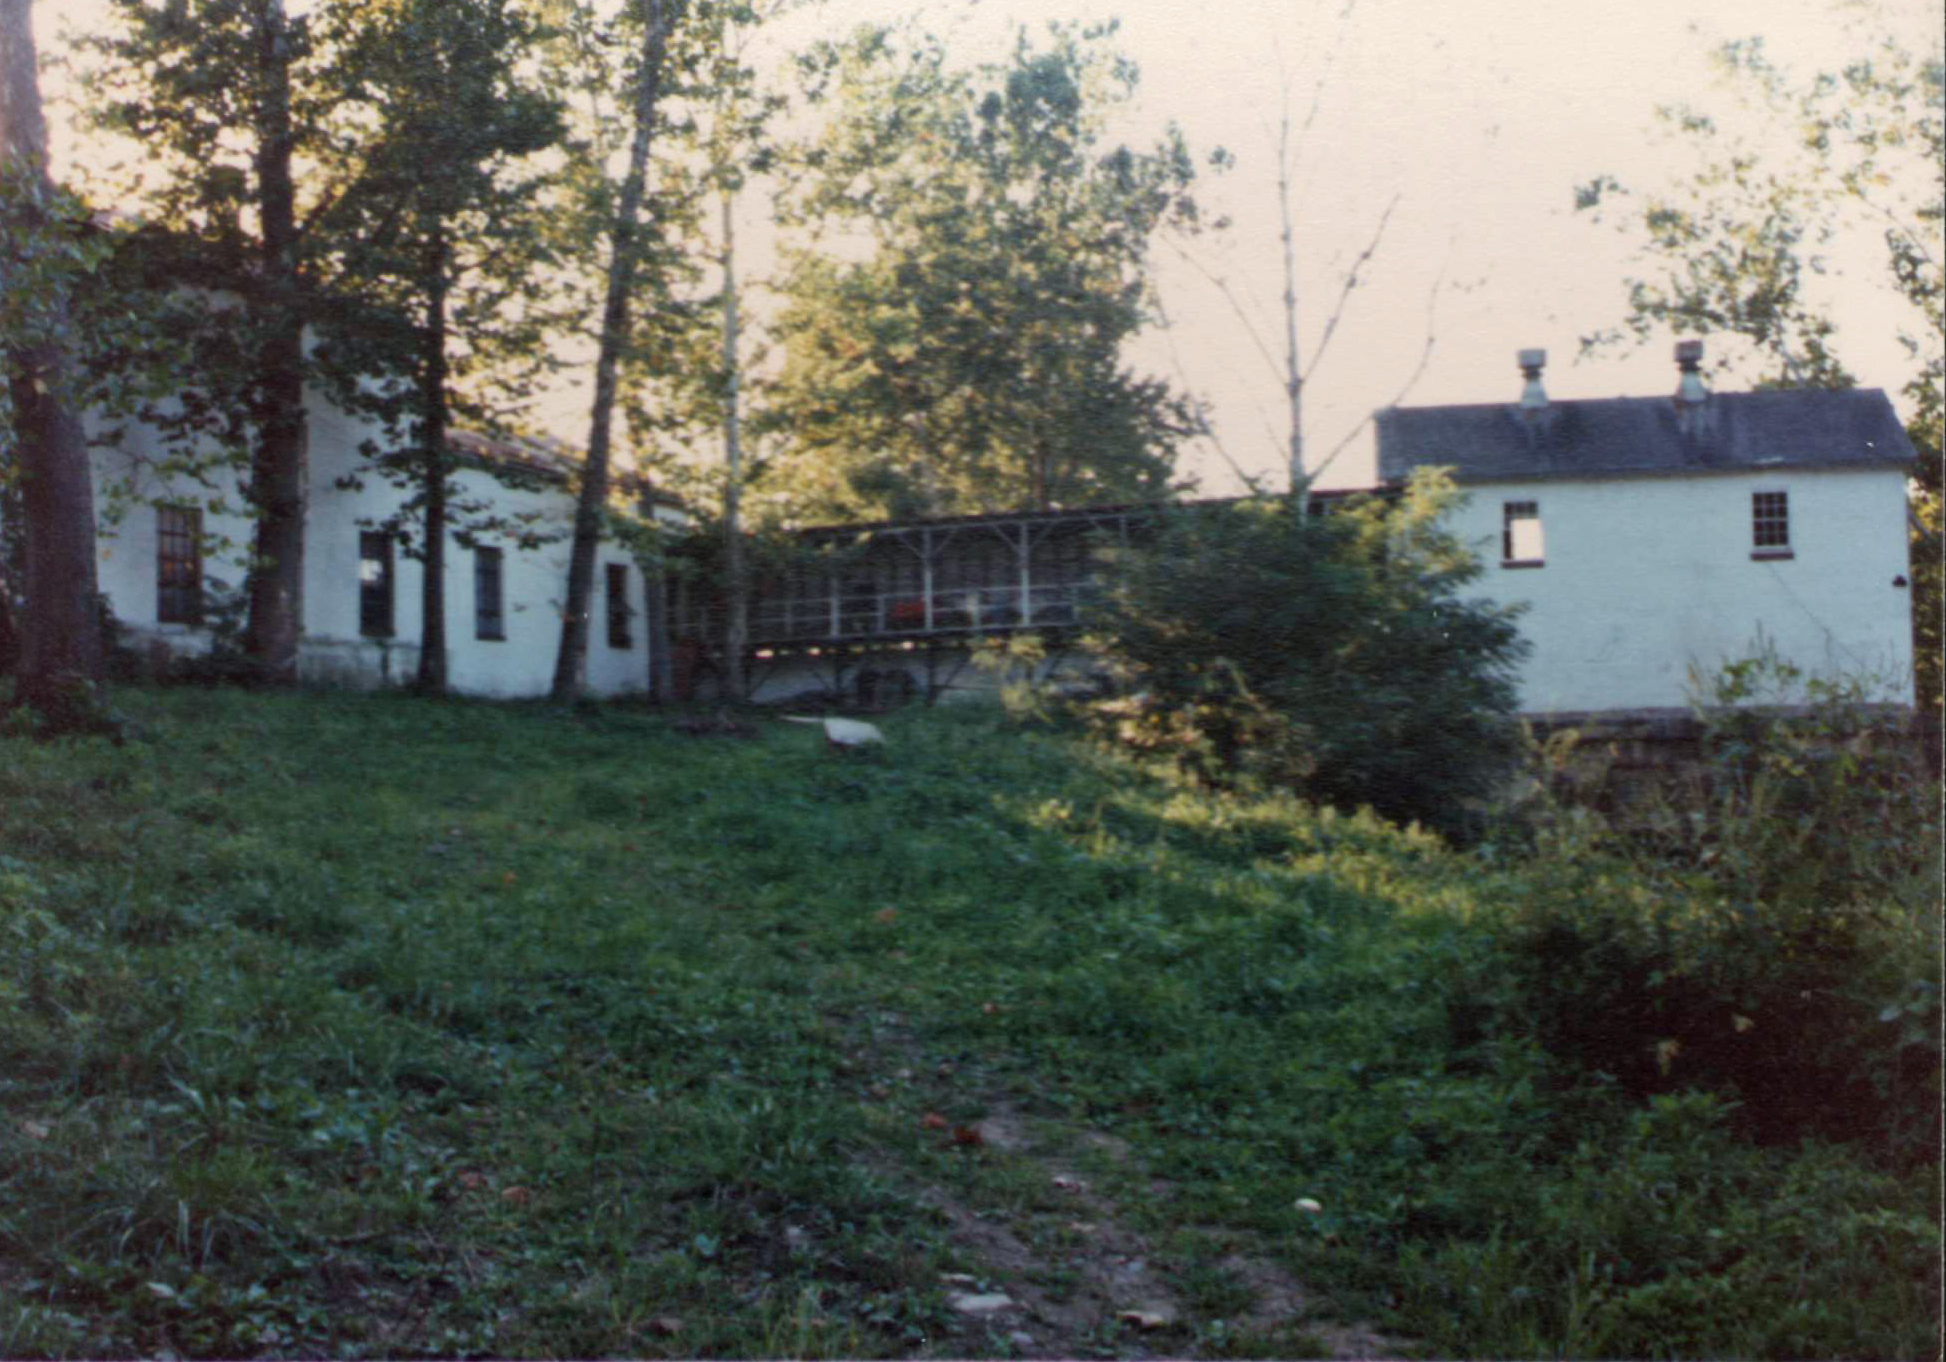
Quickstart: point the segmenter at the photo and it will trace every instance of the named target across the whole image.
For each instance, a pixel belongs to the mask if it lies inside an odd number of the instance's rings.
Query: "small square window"
[[[1790,536],[1788,492],[1783,491],[1761,491],[1752,493],[1752,556],[1756,558],[1780,558],[1792,556]]]
[[[479,547],[474,550],[474,571],[476,638],[483,640],[505,640],[502,549],[492,547]]]
[[[157,511],[157,618],[159,623],[201,624],[203,616],[201,545],[201,509],[194,507],[158,506]]]
[[[1508,501],[1503,504],[1503,566],[1538,566],[1544,561],[1544,541],[1538,505],[1536,501]]]

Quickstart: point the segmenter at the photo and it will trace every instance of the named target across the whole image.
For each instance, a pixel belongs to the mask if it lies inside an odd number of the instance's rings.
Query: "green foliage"
[[[549,176],[536,158],[556,146],[564,132],[561,101],[522,64],[539,33],[531,13],[512,0],[471,0],[467,3],[382,4],[375,2],[332,12],[332,37],[360,77],[358,112],[377,121],[370,149],[344,148],[341,154],[357,159],[356,171],[322,219],[343,242],[327,316],[330,374],[347,404],[399,426],[426,426],[429,372],[448,380],[436,397],[459,417],[482,427],[527,396],[524,385],[543,367],[545,273],[553,244],[542,230]],[[449,474],[453,455],[408,441],[407,466],[432,458]],[[451,350],[434,354],[435,333]]]
[[[52,379],[62,385],[54,394],[70,407],[95,411],[112,437],[115,422],[139,412],[153,416],[161,400],[174,397],[177,409],[194,405],[195,395],[181,395],[181,387],[207,354],[195,354],[184,338],[192,313],[158,293],[153,239],[124,226],[98,221],[80,197],[14,165],[0,166],[0,223],[6,224],[6,269],[0,272],[0,346],[15,354],[55,341],[58,332],[75,362]],[[213,460],[178,449],[122,482],[102,488],[109,520],[163,474],[193,467],[207,468]],[[0,489],[14,476],[13,391],[0,383]],[[184,411],[163,421],[166,429],[209,424]]]
[[[991,678],[1006,712],[1019,723],[1045,723],[1054,717],[1048,701],[1049,657],[1044,639],[1035,633],[1019,633],[982,641],[975,647],[971,660],[973,666]]]
[[[1556,829],[1580,828],[1582,836],[1543,844],[1543,854],[1565,867],[1552,892],[1511,901],[1504,908],[1519,995],[1514,1005],[1546,1048],[1579,1069],[1605,1071],[1635,1094],[1685,1089],[1717,1091],[1739,1097],[1738,1124],[1766,1141],[1857,1140],[1881,1157],[1909,1164],[1937,1151],[1941,1094],[1940,1003],[1940,794],[1902,713],[1864,705],[1858,684],[1807,679],[1770,653],[1727,665],[1698,704],[1703,733],[1700,775],[1633,813],[1627,830],[1610,833],[1597,818],[1555,819]]]
[[[1452,1242],[1434,1251],[1409,1249],[1401,1269],[1405,1313],[1426,1322],[1455,1355],[1631,1357],[1695,1355],[1700,1331],[1713,1333],[1723,1355],[1747,1357],[1839,1357],[1903,1355],[1918,1339],[1894,1321],[1923,1321],[1938,1290],[1933,1224],[1910,1202],[1895,1210],[1894,1179],[1859,1167],[1829,1150],[1810,1148],[1787,1162],[1736,1142],[1721,1104],[1705,1094],[1659,1096],[1608,1133],[1579,1144],[1533,1200],[1483,1240]],[[1862,1317],[1876,1321],[1861,1335],[1855,1326]]]
[[[141,0],[109,0],[107,23],[79,37],[76,62],[83,84],[82,111],[93,129],[141,145],[151,173],[137,181],[111,178],[102,186],[141,206],[143,217],[210,248],[203,263],[218,274],[202,282],[237,286],[261,247],[261,143],[266,107],[281,98],[290,101],[296,152],[312,158],[323,153],[329,114],[347,92],[337,49],[322,40],[309,14],[285,18],[283,0],[193,0],[158,6]],[[306,210],[329,191],[327,180],[315,179],[305,186]]]
[[[72,194],[49,185],[38,168],[0,158],[0,223],[5,229],[4,271],[0,271],[0,351],[10,355],[69,341],[74,302],[89,278],[100,269],[108,253],[108,240],[89,230],[87,210]],[[12,451],[13,398],[11,383],[0,383],[0,457],[0,486],[13,474]],[[83,397],[80,392],[55,394],[70,404]]]
[[[463,500],[454,477],[462,457],[448,433],[457,426],[492,430],[531,399],[534,379],[551,366],[547,298],[553,239],[542,228],[550,169],[542,161],[565,134],[560,96],[542,85],[526,57],[539,32],[532,11],[514,0],[375,0],[326,12],[332,40],[359,75],[358,97],[344,117],[371,123],[370,143],[325,218],[341,248],[319,356],[340,405],[383,424],[387,439],[367,444],[375,471],[406,493],[384,525],[423,563],[418,689],[442,693],[448,681],[442,568],[450,537],[465,545],[481,534],[520,532],[490,505]],[[509,460],[488,465],[502,480],[520,480]]]
[[[14,223],[8,234],[10,268],[0,274],[0,342],[15,348],[44,343],[55,315],[65,318],[75,363],[63,372],[63,400],[94,415],[97,441],[117,442],[125,424],[138,419],[161,437],[156,449],[139,455],[125,451],[121,472],[96,486],[100,522],[111,530],[131,506],[159,499],[200,504],[217,514],[231,508],[210,486],[213,472],[242,464],[248,444],[237,437],[250,428],[248,395],[231,381],[251,343],[235,311],[173,291],[188,265],[185,252],[156,232],[98,220],[76,194],[10,173],[0,173],[0,217]],[[0,508],[0,594],[11,594],[18,610],[21,568],[18,510],[11,502]],[[17,442],[9,439],[12,392],[0,384],[0,498],[18,496],[11,486]],[[32,213],[39,225],[31,233],[22,228],[21,213]]]
[[[794,211],[814,230],[839,236],[836,247],[798,251],[784,285],[783,370],[767,401],[766,427],[789,440],[783,473],[816,519],[865,519],[1148,500],[1168,491],[1175,441],[1194,425],[1190,407],[1159,381],[1129,372],[1121,350],[1145,319],[1147,240],[1163,222],[1190,215],[1190,162],[1176,134],[1148,153],[1107,143],[1107,120],[1133,96],[1135,68],[1105,45],[1111,31],[1056,28],[1045,51],[1020,36],[1011,60],[969,72],[948,68],[942,47],[922,40],[905,49],[885,30],[867,30],[806,60],[833,111],[829,129],[811,150]],[[850,243],[862,236],[872,247],[863,261]]]
[[[330,125],[353,80],[332,44],[316,42],[309,14],[290,19],[282,0],[188,1],[161,7],[122,0],[109,6],[109,23],[81,39],[85,121],[113,143],[126,139],[142,145],[139,170],[117,165],[90,185],[91,191],[143,223],[124,251],[142,280],[115,300],[135,295],[168,314],[177,351],[173,375],[118,415],[138,417],[167,447],[162,484],[141,488],[145,499],[201,494],[212,470],[227,463],[255,521],[245,579],[251,618],[242,643],[266,679],[295,681],[300,633],[306,489],[305,330],[316,317],[316,292],[336,244],[315,229],[321,204],[343,186],[322,168],[332,160]],[[140,484],[148,470],[135,465],[128,480]]]
[[[1308,513],[1298,496],[1186,507],[1170,514],[1156,540],[1119,561],[1110,590],[1088,617],[1100,654],[1120,681],[1125,697],[1097,708],[1100,723],[1122,742],[1174,756],[1201,779],[1246,780],[1293,789],[1342,809],[1369,805],[1385,816],[1459,833],[1510,766],[1514,752],[1512,668],[1525,653],[1510,612],[1460,597],[1479,571],[1472,555],[1437,524],[1457,494],[1448,479],[1424,473],[1396,501],[1360,500],[1324,515]]]
[[[1650,827],[1656,855],[1706,869],[1725,893],[1747,901],[1808,912],[1843,906],[1864,907],[1913,899],[1934,872],[1939,848],[1919,832],[1937,824],[1935,802],[1906,712],[1869,702],[1874,687],[1863,678],[1810,676],[1767,646],[1693,683],[1706,767],[1699,808],[1663,810]]]
[[[1845,387],[1855,381],[1835,351],[1830,292],[1817,281],[1828,270],[1824,251],[1849,236],[1882,244],[1901,314],[1900,329],[1915,359],[1937,379],[1941,262],[1929,246],[1942,218],[1942,69],[1938,55],[1908,52],[1887,36],[1862,35],[1860,55],[1841,69],[1800,80],[1772,63],[1760,38],[1724,43],[1714,55],[1732,104],[1717,114],[1685,104],[1656,111],[1668,135],[1694,164],[1667,194],[1641,196],[1603,176],[1578,191],[1578,207],[1601,214],[1621,199],[1640,199],[1621,210],[1623,226],[1647,233],[1647,274],[1630,280],[1629,330],[1641,338],[1658,326],[1688,333],[1726,332],[1752,342],[1771,385]],[[1797,133],[1786,151],[1761,151],[1743,131],[1740,109],[1756,114],[1766,137],[1781,119]]]
[[[1912,543],[1915,659],[1920,703],[1936,711],[1941,701],[1941,541],[1942,399],[1946,377],[1946,273],[1938,242],[1946,213],[1946,70],[1937,51],[1916,53],[1877,31],[1857,31],[1875,20],[1861,9],[1855,22],[1856,55],[1840,68],[1800,78],[1772,63],[1760,38],[1726,43],[1714,55],[1733,102],[1723,118],[1688,104],[1657,110],[1670,139],[1693,165],[1667,193],[1640,195],[1604,175],[1577,190],[1577,206],[1598,216],[1613,211],[1622,229],[1644,237],[1643,273],[1628,279],[1629,307],[1623,330],[1640,341],[1661,327],[1683,334],[1725,333],[1750,343],[1762,386],[1850,387],[1856,380],[1844,361],[1834,310],[1841,295],[1872,287],[1884,304],[1872,325],[1893,325],[1914,366],[1903,385],[1908,431],[1917,452]],[[1867,280],[1845,273],[1842,263],[1854,253],[1883,260],[1885,272]],[[1738,133],[1743,114],[1755,114],[1762,141]],[[1615,342],[1622,331],[1585,338],[1584,348]],[[1778,128],[1794,132],[1787,150],[1779,152]]]

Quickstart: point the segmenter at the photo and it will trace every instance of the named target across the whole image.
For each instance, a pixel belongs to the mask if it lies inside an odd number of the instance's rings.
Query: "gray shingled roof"
[[[1673,397],[1556,401],[1531,414],[1515,403],[1396,408],[1377,413],[1378,469],[1382,482],[1402,482],[1413,468],[1426,465],[1451,466],[1460,482],[1722,471],[1767,468],[1857,468],[1901,466],[1914,460],[1914,450],[1882,389],[1799,390],[1714,394],[1685,422]]]

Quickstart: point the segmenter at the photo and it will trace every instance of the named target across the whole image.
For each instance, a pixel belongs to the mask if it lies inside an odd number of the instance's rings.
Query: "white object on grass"
[[[789,722],[804,724],[822,724],[828,743],[835,747],[845,748],[884,743],[884,735],[873,723],[838,717],[782,716]]]

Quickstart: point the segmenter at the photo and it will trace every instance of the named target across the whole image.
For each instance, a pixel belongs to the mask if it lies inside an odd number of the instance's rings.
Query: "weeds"
[[[1697,769],[1613,828],[1584,801],[1539,809],[1539,861],[1553,870],[1549,889],[1512,896],[1497,913],[1519,996],[1505,999],[1547,1050],[1568,1062],[1571,1073],[1605,1072],[1632,1094],[1703,1089],[1735,1099],[1738,1124],[1765,1142],[1787,1144],[1809,1137],[1858,1143],[1898,1165],[1935,1160],[1940,1132],[1940,794],[1936,775],[1922,770],[1900,713],[1868,706],[1861,685],[1808,679],[1769,652],[1726,667],[1698,703],[1702,757]]]

